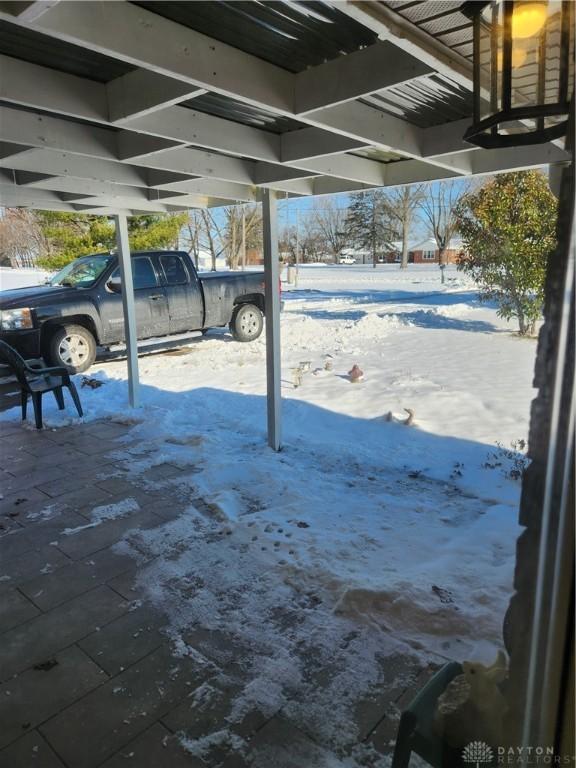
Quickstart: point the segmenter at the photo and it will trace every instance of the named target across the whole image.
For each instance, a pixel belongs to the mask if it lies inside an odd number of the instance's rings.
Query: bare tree
[[[196,209],[189,210],[188,220],[183,228],[182,236],[185,243],[187,239],[187,248],[188,252],[193,259],[197,269],[199,269],[199,259],[201,247],[201,232],[203,225],[203,221],[200,210]]]
[[[351,238],[346,226],[347,210],[338,207],[337,203],[331,200],[321,200],[313,211],[312,220],[317,232],[324,244],[325,250],[333,256],[335,261],[342,251],[350,242]]]
[[[430,229],[432,235],[436,241],[439,252],[439,263],[442,268],[446,263],[446,252],[452,239],[458,231],[458,223],[456,215],[456,206],[459,201],[470,189],[472,184],[467,180],[451,180],[438,182],[429,186],[420,204],[422,214]]]
[[[201,214],[203,226],[200,231],[204,237],[207,248],[211,255],[211,271],[216,271],[216,259],[224,252],[225,248],[226,239],[221,227],[215,217],[209,209],[201,209]]]
[[[48,243],[38,222],[34,211],[15,208],[5,208],[0,218],[0,263],[16,267],[30,267],[35,265],[37,258],[46,254],[49,249]]]
[[[216,217],[207,209],[194,209],[189,211],[188,219],[181,233],[185,246],[192,257],[197,267],[199,266],[199,258],[202,251],[210,253],[212,263],[211,267],[212,271],[216,271],[216,260],[224,250],[222,229]]]
[[[410,185],[387,191],[384,198],[384,204],[392,220],[397,222],[402,242],[401,269],[406,269],[408,264],[409,249],[408,249],[410,230],[418,208],[422,202],[424,197],[424,184]]]
[[[262,216],[260,206],[255,205],[228,206],[224,211],[225,221],[223,232],[225,249],[228,255],[228,261],[230,268],[234,270],[238,269],[240,259],[243,255],[244,248],[258,248],[262,242]]]
[[[320,261],[326,255],[325,246],[325,242],[314,222],[310,216],[300,220],[298,228],[293,225],[284,227],[280,232],[279,241],[279,248],[281,253],[288,256],[290,263],[296,263],[296,257],[298,251],[298,261],[302,263],[312,263]]]

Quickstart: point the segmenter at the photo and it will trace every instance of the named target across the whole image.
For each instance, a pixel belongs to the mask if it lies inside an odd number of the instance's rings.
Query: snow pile
[[[387,334],[403,325],[407,323],[394,315],[388,315],[368,314],[355,322],[349,329],[350,331],[349,335],[357,341],[361,343],[380,340]]]

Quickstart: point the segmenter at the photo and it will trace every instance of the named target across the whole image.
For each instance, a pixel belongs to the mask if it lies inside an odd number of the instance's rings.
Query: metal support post
[[[273,450],[279,451],[281,447],[281,360],[280,337],[280,305],[277,215],[277,205],[276,192],[265,188],[262,193],[263,227],[263,240],[265,283],[266,331],[267,400],[268,443]]]
[[[118,256],[122,287],[122,298],[124,321],[125,336],[127,351],[128,373],[129,401],[131,407],[139,407],[139,381],[137,335],[133,279],[128,233],[127,220],[126,215],[115,215],[116,237]]]

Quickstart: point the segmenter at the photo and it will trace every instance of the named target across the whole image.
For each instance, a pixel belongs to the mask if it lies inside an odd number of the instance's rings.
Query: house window
[[[423,251],[422,256],[423,260],[433,260],[437,257],[435,251],[429,250],[427,251]]]

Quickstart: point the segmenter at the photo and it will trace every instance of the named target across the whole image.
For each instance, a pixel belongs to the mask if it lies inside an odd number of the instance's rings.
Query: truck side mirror
[[[121,293],[122,289],[122,282],[120,276],[116,276],[111,278],[107,281],[106,285],[109,290],[115,293]]]

